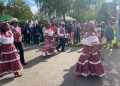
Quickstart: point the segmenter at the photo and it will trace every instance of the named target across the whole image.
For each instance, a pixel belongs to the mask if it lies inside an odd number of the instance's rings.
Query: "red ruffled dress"
[[[83,45],[86,45],[82,48],[84,49],[81,51],[80,57],[76,65],[76,71],[75,69],[76,73],[77,76],[82,76],[86,77],[90,75],[93,76],[97,76],[101,77],[104,76],[104,70],[101,60],[100,53],[97,47],[90,45],[94,43],[97,44],[99,44],[99,40],[97,36],[90,36],[86,38],[83,40]]]
[[[7,31],[5,34],[1,33],[0,36],[0,44],[1,42],[0,47],[0,75],[3,75],[7,73],[13,73],[21,71],[23,68],[21,64],[19,55],[17,50],[14,44],[14,40],[13,33],[11,31]]]
[[[45,30],[45,40],[44,45],[42,49],[42,56],[46,56],[53,55],[57,53],[55,46],[55,41],[53,35],[54,37],[54,32],[50,30]]]

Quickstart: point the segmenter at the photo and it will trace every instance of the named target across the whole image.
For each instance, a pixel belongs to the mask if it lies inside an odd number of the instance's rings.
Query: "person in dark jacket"
[[[75,34],[76,38],[76,43],[79,43],[80,41],[80,27],[81,29],[80,24],[81,23],[77,22],[76,27],[76,36]]]
[[[25,29],[25,42],[28,44],[30,44],[31,38],[31,31],[29,25],[30,24],[26,24]]]
[[[39,44],[40,40],[41,32],[41,28],[39,24],[37,24],[35,30],[34,29],[35,33],[34,31],[35,35],[35,44]]]
[[[112,48],[112,41],[114,38],[114,33],[112,27],[110,23],[107,23],[105,31],[105,35],[107,40],[107,46],[108,48]]]

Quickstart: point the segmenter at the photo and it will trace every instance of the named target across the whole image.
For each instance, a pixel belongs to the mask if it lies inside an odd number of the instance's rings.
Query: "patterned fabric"
[[[65,35],[65,28],[61,27],[59,28],[58,29],[57,33],[59,37],[64,37]]]
[[[52,55],[56,53],[55,48],[55,42],[53,36],[53,32],[49,31],[51,30],[46,30],[45,33],[45,39],[44,46],[42,50],[42,54],[43,56]]]
[[[20,59],[19,55],[17,51],[17,50],[13,44],[14,40],[12,40],[13,38],[12,32],[8,32],[12,34],[11,35],[7,34],[3,34],[0,36],[1,45],[2,44],[0,47],[0,75],[3,75],[7,73],[12,73],[17,72],[22,70],[22,66],[19,59]],[[1,40],[5,40],[3,41],[1,41]]]
[[[100,57],[100,53],[97,48],[93,47],[84,47],[84,49],[83,49],[79,59],[76,66],[76,73],[77,75],[81,75],[85,77],[89,76],[89,75],[102,77],[103,75],[104,77],[104,69],[102,64],[101,61]]]
[[[99,50],[99,48],[95,46],[92,45],[95,44],[99,44],[99,40],[97,36],[93,35],[92,35],[90,36],[89,36],[83,39],[82,44],[84,44],[85,45],[82,50],[80,56],[80,57],[77,63],[76,67],[76,71],[77,75],[81,75],[86,77],[90,75],[92,75],[102,77],[104,74],[104,70],[101,60],[100,56],[101,57]]]
[[[17,28],[13,28],[14,37],[14,41],[17,42],[22,42],[22,38],[21,29],[20,27],[15,27]]]

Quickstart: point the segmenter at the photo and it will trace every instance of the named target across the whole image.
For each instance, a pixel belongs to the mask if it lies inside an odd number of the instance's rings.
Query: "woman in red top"
[[[24,57],[24,51],[22,43],[22,36],[21,29],[18,25],[18,20],[14,19],[11,21],[12,29],[12,31],[14,35],[14,43],[17,49],[19,50],[20,58],[22,65],[26,65],[26,63]]]

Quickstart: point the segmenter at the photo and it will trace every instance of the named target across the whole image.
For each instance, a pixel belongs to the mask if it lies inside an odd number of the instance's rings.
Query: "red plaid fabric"
[[[14,42],[22,42],[22,38],[21,29],[20,27],[17,27],[13,29],[14,37]]]
[[[20,58],[18,53],[14,45],[12,44],[7,44],[9,45],[4,45],[0,46],[0,54],[1,52],[0,59],[0,75],[3,75],[7,73],[12,73],[17,72],[22,70],[23,68],[20,62]]]

